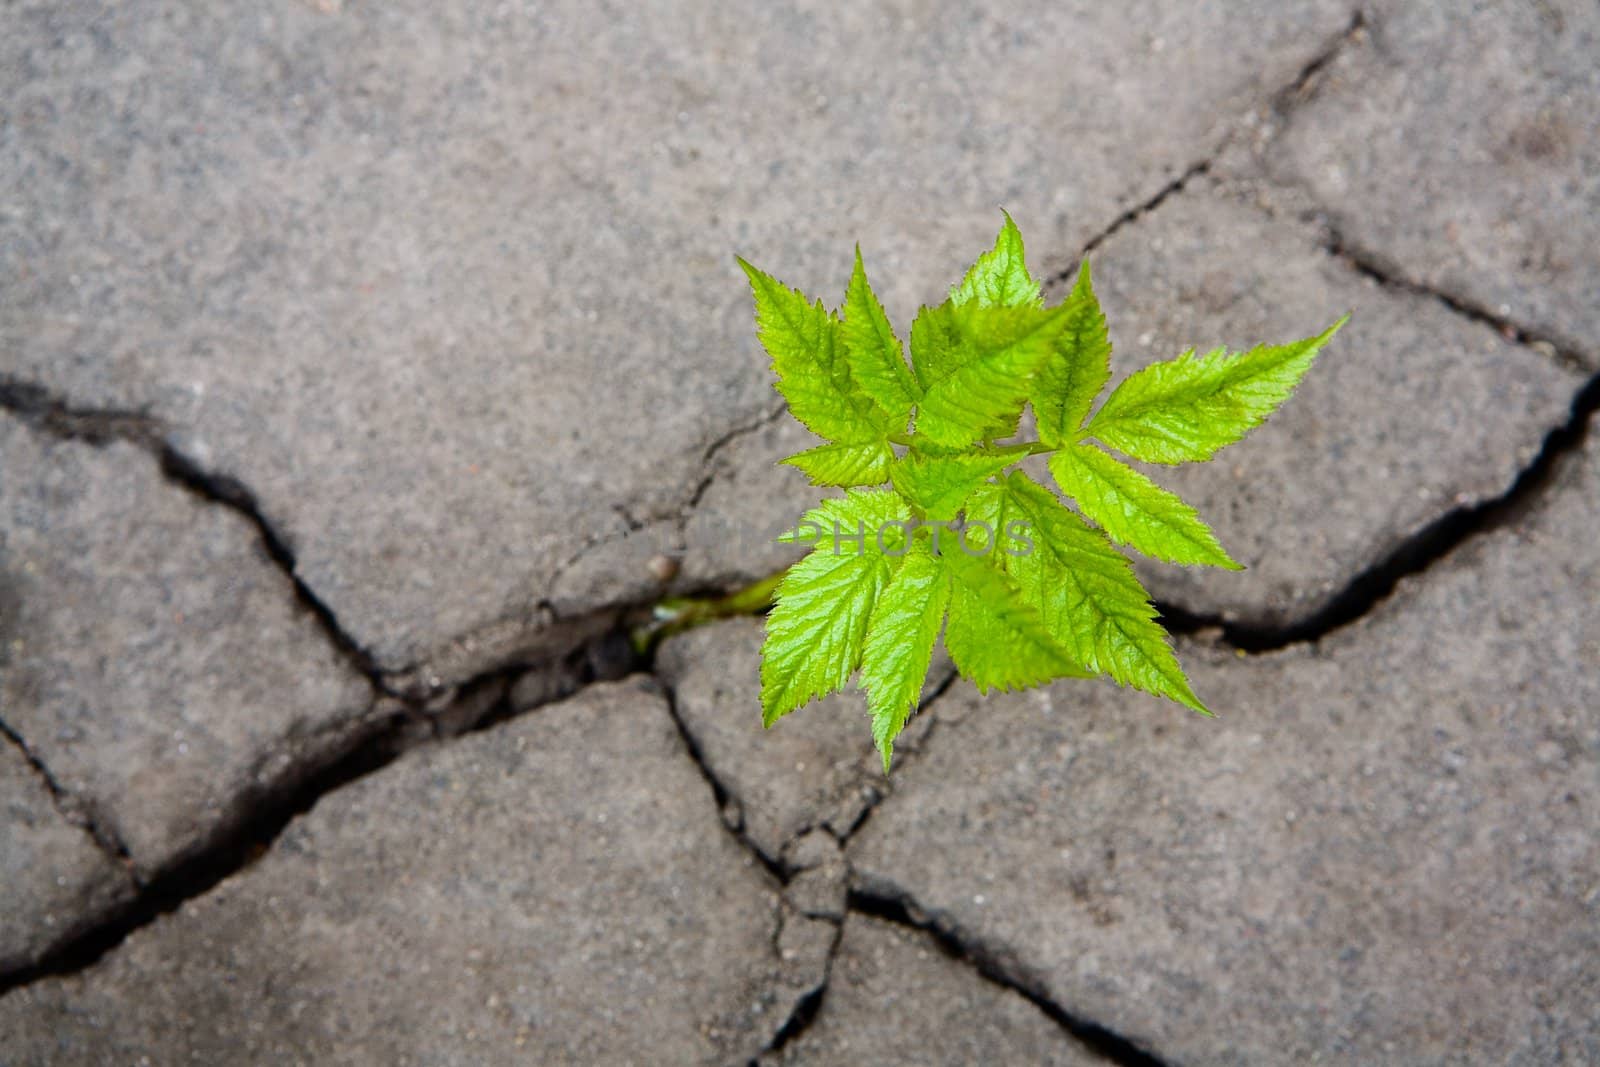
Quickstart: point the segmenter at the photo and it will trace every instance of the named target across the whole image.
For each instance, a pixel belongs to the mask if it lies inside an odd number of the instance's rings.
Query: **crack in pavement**
[[[0,977],[0,994],[42,978],[81,971],[123,942],[131,933],[205,892],[263,855],[287,825],[328,794],[391,763],[415,745],[444,738],[431,711],[396,700],[386,709],[375,704],[366,719],[332,743],[332,752],[312,761],[293,761],[284,778],[246,801],[240,819],[202,850],[140,886],[135,898],[33,966]],[[1574,398],[1571,418],[1548,434],[1541,452],[1504,495],[1474,506],[1452,510],[1352,582],[1330,608],[1285,627],[1253,629],[1246,624],[1228,624],[1169,605],[1160,606],[1168,625],[1179,634],[1220,625],[1222,642],[1249,651],[1263,651],[1321,637],[1367,613],[1405,576],[1418,573],[1475,535],[1511,522],[1537,502],[1561,459],[1581,446],[1600,399],[1599,373]],[[1019,992],[1091,1046],[1105,1044],[1116,1063],[1160,1063],[1094,1023],[1076,1019],[1012,976],[998,972],[970,945],[946,931],[940,934],[987,977]],[[531,706],[511,710],[502,697],[472,716],[460,732],[483,729],[568,696],[604,677],[585,664],[603,644],[626,643],[625,609],[609,609],[614,626],[569,651],[562,660],[573,674],[573,687]],[[794,876],[780,857],[767,856],[728,815],[738,801],[715,775],[679,713],[670,687],[661,686],[687,751],[712,791],[726,829],[782,887]],[[97,415],[53,407],[41,413],[44,420],[76,437],[111,439],[149,430],[137,414],[117,413],[101,424]],[[804,1031],[820,1010],[827,987],[826,973],[818,988],[802,996],[773,1039],[786,1043]],[[520,663],[481,674],[451,689],[451,704],[469,700],[474,692],[525,670]],[[894,919],[894,909],[857,889],[851,891],[851,909]],[[837,840],[846,845],[890,794],[879,791]],[[927,714],[957,678],[952,670],[918,708]],[[931,742],[937,719],[917,745],[910,756]],[[21,738],[6,727],[7,739],[31,756]],[[15,391],[0,395],[3,405],[16,411]],[[48,770],[30,757],[29,763],[52,785]],[[653,671],[653,664],[634,662],[628,669]],[[906,925],[934,929],[913,920]]]
[[[224,825],[203,846],[137,885],[137,891],[130,899],[92,921],[33,964],[0,974],[0,996],[39,980],[81,972],[121,945],[129,936],[243,870],[267,852],[282,830],[297,816],[311,809],[321,797],[391,762],[406,746],[399,743],[402,732],[389,716],[409,719],[409,713],[395,709],[387,716],[369,720],[365,728],[335,740],[338,755],[314,765],[291,766],[280,781],[265,785],[253,796],[242,796],[240,817]]]
[[[402,699],[375,703],[353,730],[341,723],[331,755],[292,766],[284,779],[245,801],[242,820],[204,850],[143,884],[133,903],[35,966],[0,977],[0,994],[46,976],[81,971],[120,944],[130,934],[242,870],[270,848],[281,831],[322,797],[389,764],[417,745],[446,739],[416,690],[396,685],[396,679],[423,674],[428,665],[384,673],[339,622],[331,608],[295,573],[295,556],[247,486],[230,476],[206,470],[163,440],[163,424],[140,411],[74,409],[36,386],[0,378],[0,405],[54,433],[99,444],[122,439],[153,453],[169,480],[212,503],[230,508],[254,525],[271,560],[291,579],[298,599],[314,614],[326,635],[380,691]],[[1366,615],[1408,575],[1419,573],[1472,537],[1508,522],[1537,501],[1562,457],[1580,447],[1600,399],[1600,375],[1594,376],[1574,398],[1571,417],[1548,433],[1538,456],[1503,495],[1474,505],[1450,510],[1352,580],[1326,608],[1289,624],[1270,628],[1225,622],[1172,605],[1158,605],[1168,626],[1178,634],[1218,627],[1224,644],[1256,653],[1319,638]],[[1078,1040],[1115,1063],[1159,1066],[1164,1062],[1123,1036],[1069,1012],[984,944],[921,910],[910,897],[883,895],[851,884],[846,909],[918,930],[988,981],[1021,995]],[[1479,307],[1401,277],[1333,234],[1326,249],[1356,270],[1386,285],[1423,294],[1519,343],[1543,349],[1549,342]],[[675,693],[663,683],[666,702],[688,754],[707,783],[724,827],[783,888],[795,875],[780,856],[768,856],[744,833],[736,798],[710,767],[676,705]],[[599,625],[603,632],[574,643],[551,662],[572,663],[623,631],[622,620],[640,604],[603,606],[581,620],[551,619],[543,630],[569,629],[574,639]],[[1119,215],[1085,244],[1080,259],[1211,171],[1211,158],[1194,163],[1146,200]],[[780,1050],[806,1031],[822,1010],[839,944],[835,935],[818,986],[802,994],[761,1055]],[[1319,73],[1364,32],[1365,16],[1357,11],[1349,28],[1271,99],[1283,111],[1303,99]],[[474,675],[432,698],[447,708],[466,703],[530,666],[519,661]],[[627,520],[630,531],[656,521],[676,521],[681,530],[720,474],[712,468],[698,481],[676,514]],[[550,702],[512,709],[502,694],[471,716],[459,732],[485,729]],[[708,444],[700,462],[709,466],[723,449],[784,415],[782,404],[753,422],[734,427]],[[17,734],[0,722],[0,731],[23,752],[59,803],[70,800]],[[890,793],[879,790],[837,839],[843,849]],[[925,715],[955,681],[952,670],[918,708]],[[564,699],[602,677],[577,670],[573,688],[550,699]],[[612,537],[585,546],[555,573],[559,575]],[[935,718],[910,756],[931,742],[938,724]],[[1573,354],[1554,348],[1558,360],[1580,366]],[[655,674],[653,664],[637,662],[631,668]],[[101,848],[108,847],[92,824],[87,828]],[[112,840],[110,848],[126,861],[126,850]],[[1228,146],[1232,133],[1225,135],[1212,158]],[[1046,284],[1070,280],[1064,271]]]
[[[798,827],[780,847],[778,856],[771,856],[744,831],[738,797],[720,780],[680,712],[674,688],[657,673],[652,662],[645,667],[657,680],[686,750],[710,788],[726,831],[765,868],[785,890],[802,870],[790,866],[785,857],[798,841],[819,829],[837,841],[842,860],[844,846],[892,792],[878,787],[849,827],[837,833],[826,820]],[[833,967],[842,942],[843,918],[796,909],[805,917],[831,923],[837,927],[817,985],[798,998],[791,1012],[759,1054],[749,1062],[753,1066],[762,1058],[777,1053],[805,1032],[819,1016],[830,985]],[[947,692],[959,675],[952,667],[919,705],[916,716],[928,714],[935,702]],[[915,746],[899,750],[912,759],[930,742],[937,719],[933,720]],[[847,888],[851,877],[846,859],[843,876]],[[896,766],[903,770],[905,760]]]
[[[1081,1044],[1108,1061],[1127,1067],[1172,1067],[1167,1061],[1104,1025],[1074,1014],[1048,996],[1041,982],[1018,972],[1017,965],[1005,962],[1001,954],[958,928],[940,914],[921,909],[910,896],[901,892],[891,895],[852,884],[847,897],[849,911],[915,930],[929,937],[946,955],[972,969],[984,980],[1022,997]]]
[[[702,466],[710,465],[719,453],[738,439],[758,432],[779,419],[789,410],[785,401],[752,422],[732,428],[709,444],[702,457]],[[678,508],[675,518],[679,525],[680,537],[693,512],[721,472],[713,468],[704,474],[684,503]]]
[[[55,438],[82,441],[100,447],[119,440],[151,454],[169,482],[207,502],[227,508],[242,517],[255,529],[268,559],[289,579],[299,603],[312,614],[326,637],[354,667],[379,689],[385,689],[383,675],[372,657],[341,624],[330,607],[296,572],[296,561],[287,539],[263,512],[254,493],[236,477],[207,470],[168,442],[165,423],[143,411],[79,408],[36,384],[0,376],[0,407]]]
[[[1329,42],[1323,49],[1302,67],[1295,78],[1269,98],[1272,110],[1285,118],[1314,95],[1315,83],[1318,76],[1343,54],[1347,47],[1360,43],[1366,38],[1367,16],[1364,9],[1358,8],[1353,11],[1347,27]]]
[[[1353,245],[1333,222],[1326,221],[1328,234],[1324,244],[1326,251],[1358,273],[1384,287],[1434,300],[1457,315],[1493,330],[1507,340],[1531,349],[1565,369],[1586,373],[1592,369],[1580,356],[1548,336],[1518,324],[1505,313],[1498,313],[1450,292],[1409,278],[1377,254]]]
[[[283,778],[246,803],[240,818],[201,850],[143,884],[132,901],[86,929],[37,964],[0,976],[0,995],[41,978],[81,971],[123,942],[131,933],[205,892],[263,855],[283,829],[322,797],[385,766],[419,743],[444,739],[430,711],[397,699],[387,709],[375,704],[363,720],[331,744],[333,751],[312,762],[293,762]],[[1318,639],[1362,617],[1385,598],[1403,578],[1420,573],[1476,535],[1510,524],[1539,503],[1562,459],[1580,449],[1600,402],[1600,374],[1595,374],[1575,396],[1569,419],[1548,433],[1538,457],[1521,472],[1510,489],[1494,499],[1449,511],[1347,585],[1326,609],[1286,626],[1268,628],[1225,622],[1171,605],[1158,605],[1169,628],[1180,634],[1218,627],[1221,643],[1253,653]],[[604,677],[583,661],[613,658],[617,642],[628,647],[622,609],[610,609],[615,626],[571,650],[561,660],[573,673],[573,686],[531,706],[511,710],[502,699],[472,717],[459,733],[488,727],[567,697]],[[782,887],[792,876],[780,857],[767,856],[728,815],[738,801],[712,771],[677,709],[672,688],[661,685],[678,731],[720,809],[724,826]],[[1032,999],[1058,1021],[1067,1020],[1092,1038],[1100,1029],[1072,1016],[1006,975],[985,974]],[[56,426],[68,425],[73,436],[89,438],[101,428],[93,416],[52,407],[43,416]],[[516,664],[482,674],[451,689],[452,703],[469,699],[473,691],[527,670],[528,664]],[[785,1042],[801,1031],[820,1008],[827,982],[799,1002]],[[58,799],[67,796],[17,733],[0,723],[0,730],[25,756]],[[879,791],[837,840],[846,845],[890,794]],[[852,889],[852,908],[882,917],[886,906]],[[918,708],[925,715],[949,689],[957,676],[952,670]],[[1117,1053],[1123,1063],[1160,1063],[1132,1046]],[[89,829],[99,846],[125,859],[127,850]],[[112,416],[118,439],[128,432],[128,413]],[[0,393],[0,405],[16,411],[15,392]],[[916,747],[911,756],[931,742],[937,719]],[[983,958],[964,945],[963,952],[984,971]],[[628,669],[654,671],[653,664],[634,662]],[[595,651],[608,644],[612,651],[596,656]]]
[[[1231,135],[1225,135],[1210,157],[1190,164],[1176,177],[1161,187],[1150,197],[1124,211],[1086,242],[1077,256],[1079,263],[1125,227],[1135,224],[1149,214],[1157,210],[1169,198],[1183,191],[1192,180],[1209,172],[1214,158],[1222,152],[1231,141]],[[1047,288],[1071,282],[1075,276],[1076,267],[1066,269],[1047,278],[1043,287]]]
[[[1260,177],[1280,187],[1296,189],[1313,206],[1328,231],[1323,247],[1358,273],[1386,287],[1435,300],[1457,315],[1494,330],[1507,340],[1531,348],[1566,369],[1588,374],[1594,368],[1555,337],[1516,323],[1508,312],[1498,312],[1441,288],[1406,276],[1402,268],[1384,254],[1350,241],[1333,220],[1337,215],[1320,202],[1306,181],[1263,173]],[[1369,25],[1365,13],[1358,11],[1341,41],[1306,67],[1295,84],[1273,98],[1273,111],[1281,121],[1266,142],[1271,145],[1282,140],[1297,108],[1314,97],[1316,77],[1343,54],[1343,45],[1363,40]]]
[[[1386,600],[1402,580],[1426,572],[1472,539],[1512,525],[1541,504],[1553,487],[1555,473],[1566,458],[1582,449],[1600,404],[1600,373],[1596,373],[1575,394],[1567,420],[1547,431],[1538,454],[1517,475],[1505,492],[1469,505],[1455,507],[1438,516],[1357,574],[1322,608],[1286,625],[1268,626],[1224,619],[1171,604],[1156,604],[1163,623],[1174,635],[1214,631],[1220,643],[1250,653],[1272,652],[1298,643],[1315,642],[1360,620]]]
[[[139,882],[128,848],[113,828],[106,825],[99,819],[92,806],[76,796],[62,784],[44,761],[27,742],[23,735],[4,720],[0,718],[0,735],[16,749],[38,778],[50,796],[54,807],[63,820],[84,832],[98,849],[137,886]]]
[[[1046,290],[1072,282],[1082,261],[1117,233],[1155,211],[1168,199],[1181,192],[1195,179],[1209,173],[1216,160],[1231,146],[1239,130],[1233,128],[1224,133],[1206,157],[1191,163],[1151,195],[1122,212],[1087,240],[1071,265],[1044,277],[1042,288]],[[1364,39],[1367,22],[1365,11],[1356,9],[1348,25],[1302,67],[1295,77],[1282,87],[1266,96],[1271,108],[1285,117],[1307,97],[1316,77],[1341,55],[1346,48]]]
[[[718,810],[719,819],[727,832],[762,865],[765,870],[781,885],[787,885],[793,874],[784,864],[781,856],[770,856],[748,836],[744,828],[742,806],[726,785],[716,774],[705,757],[698,740],[687,725],[679,709],[675,690],[656,674],[652,665],[650,672],[659,684],[672,719],[688,755],[709,787]]]

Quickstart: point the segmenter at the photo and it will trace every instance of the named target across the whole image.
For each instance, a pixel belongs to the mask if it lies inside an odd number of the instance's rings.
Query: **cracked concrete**
[[[166,483],[151,456],[123,441],[100,446],[56,437],[0,411],[0,582],[6,588],[0,702],[8,730],[47,773],[63,802],[141,882],[194,854],[247,815],[255,795],[315,757],[326,730],[351,731],[373,702],[368,680],[349,668],[297,601],[289,580],[263,555],[254,529],[230,510],[211,506]],[[54,881],[48,864],[15,869],[7,879]],[[33,926],[26,915],[7,920]]]
[[[1594,11],[1576,3],[1488,4],[1472,19],[1410,5],[1297,2],[1221,9],[1157,3],[1032,13],[871,5],[825,19],[807,11],[366,8],[330,3],[169,13],[152,5],[20,4],[0,45],[0,879],[0,1062],[369,1062],[1172,1062],[1600,1060],[1586,1006],[1596,994],[1593,667],[1596,327],[1582,279],[1594,273],[1593,78]],[[1292,337],[1352,308],[1357,315],[1290,407],[1212,467],[1155,472],[1198,505],[1251,570],[1240,576],[1145,568],[1218,724],[1091,682],[981,701],[942,664],[885,780],[856,694],[836,695],[764,732],[754,711],[759,621],[734,619],[675,636],[641,659],[624,628],[663,593],[726,592],[794,558],[771,541],[817,494],[777,459],[809,443],[770,394],[733,251],[824,295],[841,289],[855,239],[899,323],[991,237],[997,201],[1015,214],[1054,293],[1087,251],[1110,315],[1119,374],[1188,346]]]
[[[549,622],[537,610],[560,563],[595,538],[592,568],[632,603],[660,592],[621,513],[668,514],[700,484],[707,445],[768,410],[772,397],[731,253],[740,251],[812,290],[842,290],[851,243],[860,240],[900,320],[992,236],[999,201],[1027,220],[1040,249],[1072,248],[1224,139],[1231,118],[1295,73],[1348,23],[1349,8],[1324,0],[1207,10],[1148,3],[1137,11],[865,8],[829,19],[755,5],[741,11],[632,10],[613,18],[576,3],[465,16],[430,5],[218,7],[184,15],[86,2],[22,6],[0,51],[9,120],[0,154],[9,189],[0,223],[0,372],[45,386],[77,406],[144,410],[167,426],[167,443],[198,466],[249,486],[310,587],[385,672],[432,672],[448,684],[525,655]],[[1093,62],[1061,62],[1066,40],[1092,41]],[[1114,105],[1085,108],[1108,84],[1121,86]]]
[[[1086,1065],[1105,1062],[1087,1050],[1063,1041],[1055,1023],[1014,993],[989,985],[953,960],[946,959],[931,940],[872,917],[853,915],[845,924],[841,947],[833,965],[833,976],[818,1017],[801,1038],[787,1045],[781,1053],[763,1058],[761,1064],[970,1064],[980,1062]]]
[[[1348,247],[1393,273],[1447,294],[1464,306],[1525,325],[1530,332],[1579,354],[1589,369],[1600,368],[1600,312],[1593,297],[1591,260],[1600,216],[1600,122],[1590,104],[1600,91],[1600,73],[1591,59],[1600,48],[1600,10],[1581,0],[1542,0],[1538,4],[1485,3],[1468,19],[1430,5],[1382,2],[1372,5],[1370,47],[1346,50],[1323,71],[1314,97],[1299,108],[1267,152],[1275,178],[1305,186],[1336,221]]]
[[[1423,296],[1382,286],[1324,250],[1317,228],[1262,210],[1248,184],[1206,174],[1106,242],[1094,258],[1096,285],[1113,331],[1115,381],[1149,363],[1193,349],[1287,341],[1316,331],[1351,309],[1354,316],[1290,405],[1211,464],[1146,470],[1200,510],[1233,556],[1249,569],[1244,575],[1140,562],[1139,571],[1158,600],[1259,628],[1289,625],[1324,608],[1369,562],[1387,554],[1443,511],[1499,496],[1538,454],[1548,429],[1562,422],[1582,377]]]
[[[0,1001],[7,1056],[26,1062],[158,1059],[170,1063],[293,1061],[476,1062],[509,1054],[541,1063],[718,1062],[756,1055],[785,1016],[785,995],[811,988],[834,935],[828,923],[822,944],[805,935],[814,920],[787,916],[776,886],[719,828],[709,792],[686,759],[662,699],[644,682],[594,686],[580,697],[494,729],[423,749],[329,797],[289,829],[261,862],[129,938],[119,950],[83,975],[39,981]],[[567,768],[582,767],[586,790],[570,790]]]
[[[1177,1062],[1264,1062],[1325,1057],[1352,1062],[1586,1062],[1600,1053],[1591,1005],[1598,994],[1600,823],[1590,801],[1600,780],[1600,735],[1595,718],[1600,562],[1586,533],[1600,517],[1600,445],[1566,462],[1555,490],[1518,525],[1475,539],[1357,624],[1319,643],[1247,659],[1190,644],[1183,650],[1197,688],[1222,715],[1214,724],[1104,684],[1062,685],[1012,697],[978,700],[960,687],[938,705],[940,734],[849,848],[857,884],[876,895],[901,900],[1052,999]]]

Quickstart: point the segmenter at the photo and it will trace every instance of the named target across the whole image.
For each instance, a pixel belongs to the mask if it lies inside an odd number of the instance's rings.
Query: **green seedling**
[[[779,581],[762,651],[761,696],[765,724],[846,685],[858,670],[887,774],[895,740],[916,708],[940,636],[957,670],[984,692],[1101,675],[1211,715],[1189,685],[1148,593],[1115,543],[1168,563],[1241,569],[1192,507],[1111,453],[1149,464],[1201,463],[1243,437],[1282,404],[1345,319],[1310,339],[1234,353],[1221,349],[1153,364],[1127,377],[1095,408],[1111,377],[1111,344],[1086,261],[1063,301],[1048,307],[1025,264],[1022,236],[1008,215],[993,248],[977,260],[942,304],[920,309],[909,332],[910,361],[865,275],[859,248],[841,310],[835,313],[740,259],[753,289],[758,333],[793,417],[825,442],[786,459],[818,485],[844,489],[807,514],[788,538],[814,545]],[[1041,454],[1061,496],[1017,465]],[[1038,439],[1017,441],[1024,406],[1032,406]]]

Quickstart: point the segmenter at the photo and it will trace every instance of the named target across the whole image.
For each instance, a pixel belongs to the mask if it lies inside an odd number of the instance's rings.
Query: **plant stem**
[[[1025,442],[1008,445],[995,445],[991,439],[986,439],[981,446],[977,446],[977,451],[1001,454],[1012,453],[1022,455],[1044,454],[1054,452],[1056,448],[1037,442]],[[919,447],[926,439],[914,434],[892,433],[886,436],[890,443],[913,448]]]
[[[785,568],[724,596],[707,598],[674,598],[662,601],[654,607],[651,619],[637,627],[629,635],[635,653],[643,655],[666,638],[712,621],[732,617],[761,614],[771,607],[778,584],[787,572]]]

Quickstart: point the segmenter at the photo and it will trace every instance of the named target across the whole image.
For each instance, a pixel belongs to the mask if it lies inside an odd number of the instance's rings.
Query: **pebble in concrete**
[[[1600,731],[1592,710],[1600,704],[1600,570],[1591,535],[1600,517],[1600,444],[1592,441],[1581,464],[1569,464],[1545,503],[1514,526],[1481,536],[1412,581],[1361,623],[1312,645],[1250,659],[1184,646],[1196,687],[1221,717],[1210,721],[1105,684],[1073,683],[982,701],[960,686],[935,705],[939,728],[849,849],[861,887],[906,904],[1035,982],[1068,1011],[1100,1023],[1174,1062],[1591,1062],[1600,1057],[1600,808]]]
[[[663,699],[648,682],[606,684],[496,728],[417,751],[325,798],[286,831],[262,860],[131,937],[94,967],[74,976],[39,981],[0,999],[0,1031],[15,1062],[296,1062],[644,1064],[742,1062],[758,1054],[792,1009],[793,993],[819,984],[832,930],[819,939],[780,904],[777,887],[719,823],[710,791],[685,751]]]

